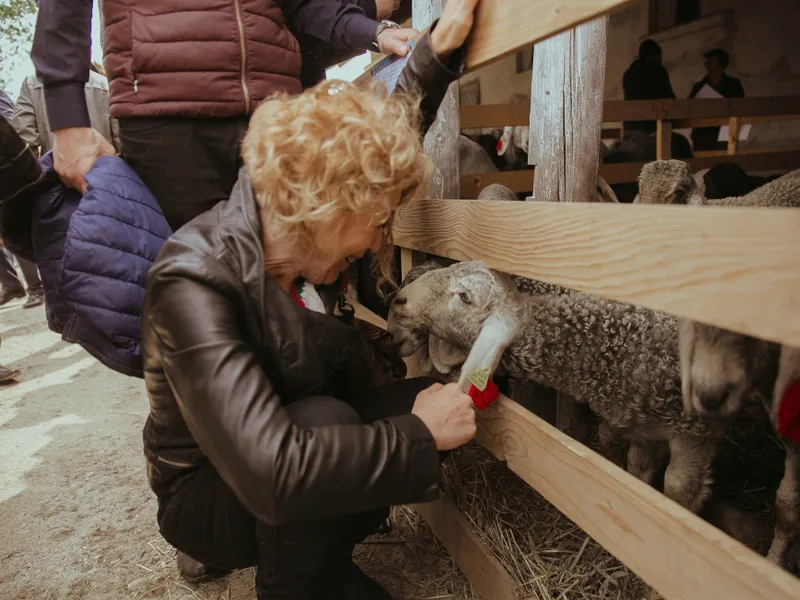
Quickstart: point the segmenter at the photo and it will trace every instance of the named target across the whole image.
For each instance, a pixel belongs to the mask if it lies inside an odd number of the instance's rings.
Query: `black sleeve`
[[[731,87],[731,97],[735,97],[737,98],[745,96],[745,92],[742,84],[740,79],[733,79]]]
[[[421,96],[420,112],[421,116],[421,134],[424,136],[435,120],[439,109],[450,84],[459,78],[464,69],[465,63],[465,51],[464,46],[445,59],[438,57],[433,51],[430,41],[430,34],[436,26],[438,20],[417,42],[406,65],[400,75],[393,94],[403,93]]]
[[[378,25],[377,21],[368,17],[357,3],[346,3],[329,0],[284,0],[281,5],[288,24],[292,31],[302,35],[308,35],[329,44],[336,49],[358,48],[366,50],[372,47],[372,36]]]
[[[662,65],[661,69],[663,82],[662,82],[663,88],[661,98],[676,99],[676,96],[672,87],[669,74],[666,68]]]
[[[89,78],[92,0],[40,0],[31,56],[37,75],[44,85],[45,100],[50,128],[54,130],[71,127],[91,127],[84,91],[84,87]]]
[[[427,502],[438,498],[439,460],[432,434],[418,417],[411,414],[386,419],[370,424],[335,425],[305,429],[295,425],[262,365],[262,359],[245,339],[237,304],[220,289],[195,275],[220,270],[220,264],[204,262],[189,267],[189,272],[151,274],[143,313],[144,351],[158,353],[167,380],[193,438],[245,507],[260,521],[273,524],[358,513],[393,504]]]
[[[688,97],[688,99],[693,99],[700,90],[703,87],[704,83],[703,81],[699,81],[694,84],[692,88]]]

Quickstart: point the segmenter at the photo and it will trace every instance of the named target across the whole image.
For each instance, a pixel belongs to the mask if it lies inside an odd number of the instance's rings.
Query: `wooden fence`
[[[437,129],[425,142],[438,171],[430,200],[410,204],[399,212],[394,228],[395,243],[401,247],[403,274],[429,253],[458,260],[480,259],[493,268],[586,291],[780,342],[800,345],[800,211],[773,209],[726,209],[703,207],[640,206],[555,202],[481,202],[442,198],[458,187],[458,164],[452,159],[460,129],[499,125],[485,108],[471,107],[458,111],[456,84],[440,112]],[[748,599],[789,600],[800,598],[800,581],[689,512],[504,396],[479,416],[479,442],[668,600]],[[467,62],[472,69],[531,44],[590,21],[628,2],[621,0],[481,0]],[[450,502],[444,500],[418,508],[484,600],[514,600],[514,582]],[[743,100],[694,102],[643,102],[636,117],[658,120],[752,118],[770,117],[798,110],[791,99]],[[606,103],[602,111],[564,112],[563,119],[597,121],[573,136],[595,146],[603,118],[631,118],[630,103]],[[568,166],[567,198],[540,197],[536,200],[584,200],[574,180],[594,178],[590,161],[577,168],[580,157],[564,146],[554,161]],[[581,35],[605,34],[602,18],[599,26],[567,39],[573,49],[565,72],[583,68]],[[415,26],[426,26],[441,9],[441,0],[414,0]],[[522,123],[531,117],[521,105],[502,115]],[[381,319],[357,306],[359,316],[385,327]],[[574,106],[591,101],[574,94],[568,100]],[[573,88],[583,79],[572,77]]]
[[[603,122],[608,124],[628,120],[649,120],[657,123],[657,159],[671,159],[671,134],[674,129],[715,126],[729,126],[728,147],[726,151],[696,152],[694,158],[687,160],[694,172],[725,162],[734,162],[749,171],[786,170],[800,167],[800,148],[741,150],[737,139],[741,126],[777,121],[800,120],[800,96],[723,99],[632,101],[606,101],[603,106]],[[460,129],[498,128],[509,126],[527,126],[530,122],[530,104],[464,106],[460,108]],[[500,183],[519,193],[532,192],[535,174],[528,170],[463,175],[460,180],[462,198],[475,198],[486,185]],[[608,184],[635,182],[645,162],[606,164],[599,171]],[[604,128],[602,138],[619,137],[621,128]]]

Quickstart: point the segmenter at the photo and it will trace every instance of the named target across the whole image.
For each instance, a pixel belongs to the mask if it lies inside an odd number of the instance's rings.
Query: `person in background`
[[[638,56],[624,74],[623,81],[624,100],[631,100],[675,99],[676,97],[672,87],[668,71],[663,65],[661,48],[658,43],[651,39],[646,39],[640,43]],[[657,127],[655,121],[625,121],[623,124],[625,137],[639,133],[649,134],[655,132]]]
[[[119,120],[122,155],[156,197],[171,227],[176,229],[229,196],[241,167],[240,144],[250,116],[259,103],[276,92],[301,92],[301,49],[294,34],[312,37],[338,50],[379,48],[382,53],[404,55],[416,31],[400,29],[395,23],[371,20],[357,4],[330,0],[243,0],[222,4],[208,0],[197,0],[189,11],[168,2],[156,4],[142,0],[103,0],[105,52],[104,63],[108,74],[110,115]],[[92,0],[41,0],[31,56],[43,85],[49,123],[55,135],[54,150],[55,169],[67,185],[83,192],[85,175],[99,156],[114,153],[114,147],[91,128],[83,87],[88,79]]]
[[[15,257],[0,245],[0,306],[4,305],[13,300],[20,298],[24,298],[27,293],[28,298],[23,307],[30,308],[44,304],[43,286],[36,266],[20,257]],[[0,113],[7,121],[12,122],[15,108],[14,103],[4,91],[0,90]],[[14,265],[14,257],[22,272],[27,288],[21,282]]]
[[[694,84],[689,95],[689,100],[694,98],[706,84],[719,94],[725,98],[737,98],[746,96],[743,86],[739,79],[730,76],[725,73],[730,61],[729,53],[720,48],[715,48],[704,54],[704,63],[707,73],[705,77]],[[723,150],[727,148],[727,141],[719,142],[718,138],[720,130],[719,126],[694,128],[691,135],[693,145],[695,150]]]
[[[44,154],[53,148],[55,136],[49,125],[45,101],[44,87],[41,81],[35,74],[24,79],[17,101],[12,123],[22,139],[34,150],[38,147],[41,154]],[[86,104],[92,129],[100,133],[105,140],[113,145],[115,150],[119,150],[116,121],[111,119],[109,115],[108,97],[109,91],[107,79],[94,64],[90,63],[89,79],[84,87]]]

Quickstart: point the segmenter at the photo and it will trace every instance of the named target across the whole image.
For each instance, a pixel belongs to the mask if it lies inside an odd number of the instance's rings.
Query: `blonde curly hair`
[[[261,104],[254,113],[242,145],[242,155],[261,214],[265,232],[274,239],[310,238],[310,226],[331,222],[346,214],[370,214],[380,221],[387,220],[382,247],[377,258],[383,281],[395,283],[392,274],[391,220],[396,208],[421,196],[426,189],[430,171],[430,161],[424,154],[419,129],[419,100],[402,95],[388,96],[380,84],[362,86],[340,81],[326,81],[298,96],[276,95]]]

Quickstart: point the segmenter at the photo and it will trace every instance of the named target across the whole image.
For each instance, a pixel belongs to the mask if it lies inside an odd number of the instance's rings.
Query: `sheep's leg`
[[[627,471],[649,485],[655,486],[656,480],[656,476],[666,461],[666,456],[663,443],[656,442],[649,440],[631,440],[630,446],[627,457]]]
[[[611,426],[605,421],[601,419],[598,425],[598,442],[600,454],[605,458],[621,468],[625,468],[625,446],[624,441],[618,429]]]
[[[782,567],[791,571],[799,569],[800,565],[790,564],[790,560],[796,547],[800,545],[800,448],[787,445],[785,472],[776,495],[776,525],[772,544],[768,554],[768,558]]]
[[[664,489],[665,495],[694,513],[698,513],[711,495],[712,474],[711,469],[717,446],[705,439],[691,438],[678,436],[669,440],[671,458],[665,474]]]

